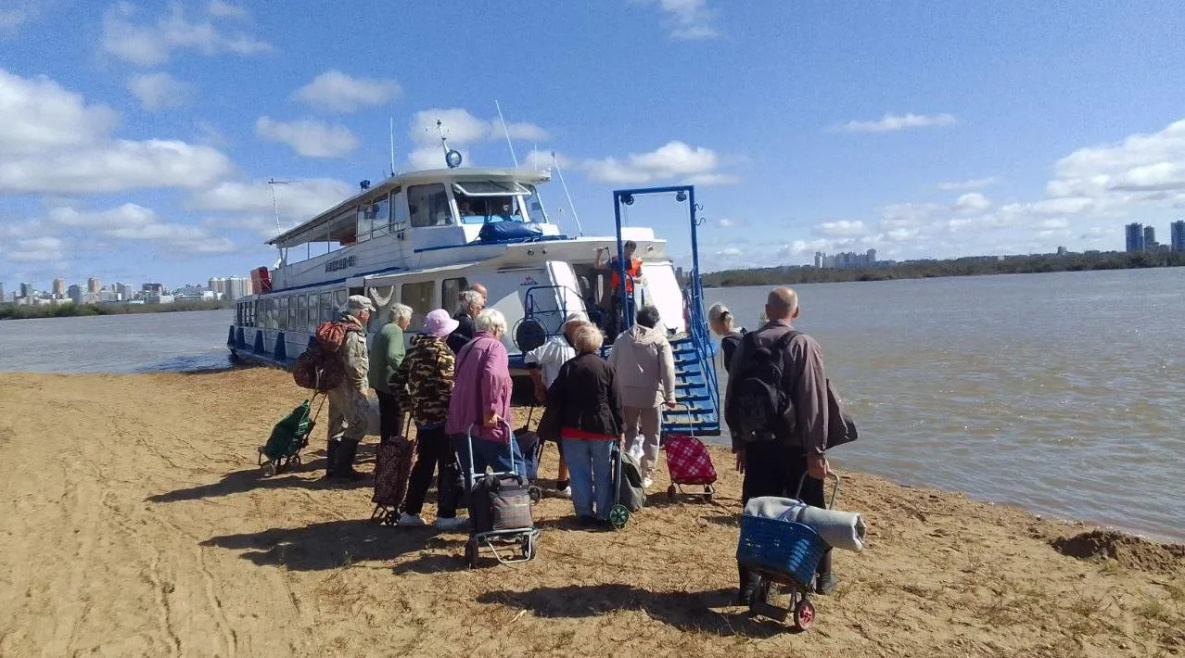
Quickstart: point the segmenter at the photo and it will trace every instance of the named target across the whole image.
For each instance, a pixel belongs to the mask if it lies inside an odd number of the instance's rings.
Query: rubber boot
[[[335,441],[328,441],[326,452],[326,471],[324,479],[331,479],[335,477],[335,473],[337,468],[338,450],[341,442]]]
[[[337,454],[337,461],[333,477],[337,478],[357,481],[366,478],[364,474],[357,471],[353,468],[354,463],[359,444],[358,440],[347,440],[343,439]]]

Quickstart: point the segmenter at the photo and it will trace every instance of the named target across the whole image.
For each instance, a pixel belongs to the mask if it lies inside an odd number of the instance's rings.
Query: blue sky
[[[521,161],[556,152],[588,235],[612,233],[612,188],[694,182],[708,220],[702,229],[704,268],[810,263],[814,252],[877,249],[882,259],[1122,248],[1122,223],[1136,220],[1156,225],[1163,242],[1185,196],[1185,69],[1180,67],[1185,8],[1174,2],[992,3],[631,0],[553,3],[322,2],[2,0],[0,4],[0,279],[9,291],[22,280],[47,289],[51,279],[189,283],[245,272],[276,257],[263,243],[275,230],[267,178],[300,181],[277,189],[285,227],[353,193],[360,179],[379,180],[389,167],[388,119],[394,117],[399,170],[440,164],[430,125],[440,117],[469,164],[511,164],[493,103],[500,100]],[[632,207],[630,222],[657,225],[678,258],[688,253],[670,202]],[[558,183],[545,188],[547,206],[569,234],[576,231]]]

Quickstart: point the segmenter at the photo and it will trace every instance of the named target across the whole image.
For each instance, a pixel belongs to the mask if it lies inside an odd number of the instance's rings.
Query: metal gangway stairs
[[[626,279],[621,205],[632,205],[635,196],[650,194],[674,194],[676,202],[687,203],[690,229],[693,265],[683,290],[683,305],[687,327],[686,332],[670,339],[676,371],[676,409],[663,408],[663,432],[676,432],[701,436],[720,436],[722,427],[720,395],[715,364],[715,347],[711,338],[705,315],[702,284],[699,268],[697,230],[702,221],[697,216],[694,186],[671,186],[665,187],[614,190],[614,198],[617,239],[617,265],[620,284],[619,295],[628,301],[622,307],[621,326],[627,329],[633,325],[634,305],[625,288]]]

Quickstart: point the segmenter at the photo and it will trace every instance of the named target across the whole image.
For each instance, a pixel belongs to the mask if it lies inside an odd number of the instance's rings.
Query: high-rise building
[[[131,284],[117,283],[115,287],[117,293],[119,294],[120,300],[125,302],[130,301],[135,297],[135,290]]]
[[[158,283],[146,283],[142,285],[142,293],[161,295],[165,292],[162,284]]]
[[[1158,245],[1155,234],[1155,228],[1151,225],[1144,227],[1143,232],[1144,251],[1154,251],[1157,249]]]
[[[1185,252],[1185,221],[1180,220],[1170,223],[1170,232],[1171,248],[1173,252]]]
[[[0,282],[0,304],[4,304],[7,300],[5,296],[4,286],[2,282]]]
[[[66,290],[65,280],[61,278],[54,278],[52,286],[52,293],[55,298],[61,298],[65,296]]]
[[[87,292],[91,294],[97,294],[101,291],[100,282],[98,278],[92,277],[88,280],[88,285]]]
[[[1126,247],[1126,252],[1133,253],[1144,251],[1144,235],[1143,226],[1138,223],[1133,223],[1125,225]]]
[[[31,283],[20,283],[20,297],[27,300],[33,297],[35,291]]]
[[[76,304],[81,304],[83,295],[81,287],[77,284],[69,285],[68,292],[68,298]]]

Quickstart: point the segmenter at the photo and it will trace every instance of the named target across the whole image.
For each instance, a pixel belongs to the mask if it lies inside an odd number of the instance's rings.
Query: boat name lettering
[[[332,272],[354,267],[356,263],[356,256],[352,255],[351,256],[340,258],[327,262],[325,266],[325,272]]]

